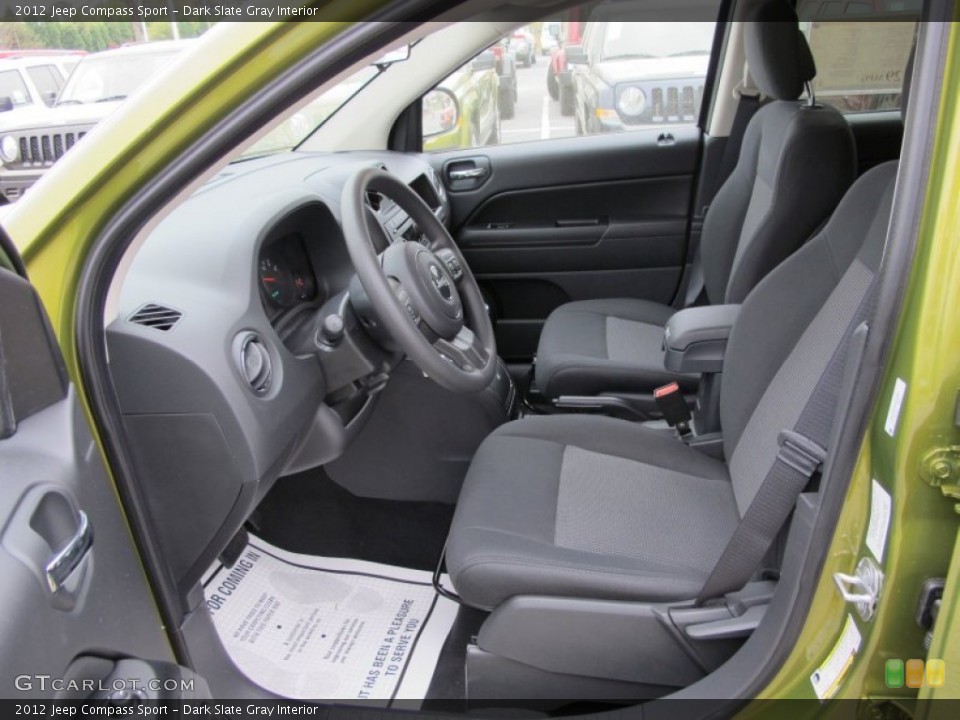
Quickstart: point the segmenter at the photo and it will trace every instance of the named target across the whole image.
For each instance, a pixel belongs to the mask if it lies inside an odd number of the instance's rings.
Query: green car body
[[[960,25],[953,25],[943,79],[944,99],[937,122],[932,165],[912,273],[885,377],[828,556],[798,642],[761,698],[813,698],[810,677],[837,642],[850,611],[830,579],[835,572],[852,573],[864,546],[872,479],[882,478],[893,498],[885,587],[874,621],[861,625],[863,644],[837,693],[838,698],[911,700],[917,692],[884,687],[884,659],[924,657],[923,635],[914,618],[919,590],[926,577],[947,577],[946,587],[929,654],[947,661],[947,684],[942,688],[921,690],[921,697],[960,697],[960,438],[957,422],[957,392],[960,387],[960,326],[955,317],[960,303],[960,202]],[[126,203],[192,150],[205,135],[307,55],[345,30],[348,23],[276,23],[222,25],[178,62],[189,64],[191,72],[168,74],[154,92],[137,97],[113,115],[5,216],[3,226],[19,247],[32,279],[46,306],[78,393],[85,395],[77,355],[77,300],[85,263],[98,237]],[[466,120],[497,96],[495,71],[468,72],[452,86]],[[895,438],[884,431],[889,402],[898,378],[908,386]],[[470,129],[464,122],[457,132],[429,139],[427,150],[467,145]],[[778,710],[759,703],[746,709],[743,716],[777,716]],[[382,4],[369,0],[350,8],[355,14]]]
[[[500,139],[499,80],[493,65],[493,57],[490,53],[489,62],[484,63],[485,58],[480,58],[463,66],[444,80],[438,87],[451,93],[456,100],[458,108],[456,126],[451,130],[426,137],[424,143],[424,151],[431,152],[473,147],[486,144],[497,144]]]

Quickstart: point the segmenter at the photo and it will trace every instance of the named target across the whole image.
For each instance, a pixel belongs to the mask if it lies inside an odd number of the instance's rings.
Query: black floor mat
[[[447,536],[454,510],[454,505],[428,502],[407,502],[362,498],[354,495],[331,480],[322,469],[314,469],[279,479],[255,512],[250,523],[261,538],[288,551],[314,555],[360,559],[408,568],[432,571],[436,567]]]

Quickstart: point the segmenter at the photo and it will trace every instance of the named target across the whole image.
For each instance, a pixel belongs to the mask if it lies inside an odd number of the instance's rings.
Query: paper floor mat
[[[395,700],[423,700],[457,612],[456,603],[435,593],[428,573],[355,560],[328,558],[288,553],[253,537],[232,569],[217,564],[204,580],[205,601],[221,640],[234,663],[252,682],[278,695],[295,699],[358,700],[387,706]]]

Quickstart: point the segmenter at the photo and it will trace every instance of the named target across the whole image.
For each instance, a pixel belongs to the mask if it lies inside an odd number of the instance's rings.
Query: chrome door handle
[[[45,575],[48,586],[52,593],[57,593],[74,572],[78,569],[93,546],[93,529],[85,512],[81,510],[78,513],[78,526],[74,535],[62,549],[52,555],[45,567]]]
[[[487,171],[483,168],[472,168],[474,169],[452,170],[448,173],[451,180],[459,180],[474,179],[484,177]]]

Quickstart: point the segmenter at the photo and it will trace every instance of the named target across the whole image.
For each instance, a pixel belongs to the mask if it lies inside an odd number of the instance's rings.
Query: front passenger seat
[[[757,568],[799,494],[827,454],[853,331],[868,317],[886,237],[898,167],[896,162],[877,166],[855,182],[822,232],[762,281],[743,304],[727,346],[720,399],[725,461],[715,459],[641,424],[611,418],[581,415],[535,416],[504,424],[481,444],[466,475],[448,540],[446,559],[452,581],[465,604],[491,610],[514,596],[525,595],[656,602],[715,598],[743,587]]]
[[[750,71],[764,96],[776,99],[759,109],[747,125],[736,167],[716,195],[705,218],[701,245],[705,290],[711,304],[740,303],[761,279],[805,242],[830,215],[856,175],[855,141],[845,118],[835,109],[797,100],[817,71],[794,9],[784,0],[765,0],[750,10],[745,27],[745,50]],[[554,311],[547,319],[540,338],[535,369],[536,384],[545,397],[553,399],[563,395],[591,396],[606,393],[646,393],[662,383],[678,380],[686,389],[695,385],[696,378],[674,375],[664,369],[661,345],[664,326],[677,308],[639,299],[603,299],[567,303]]]

